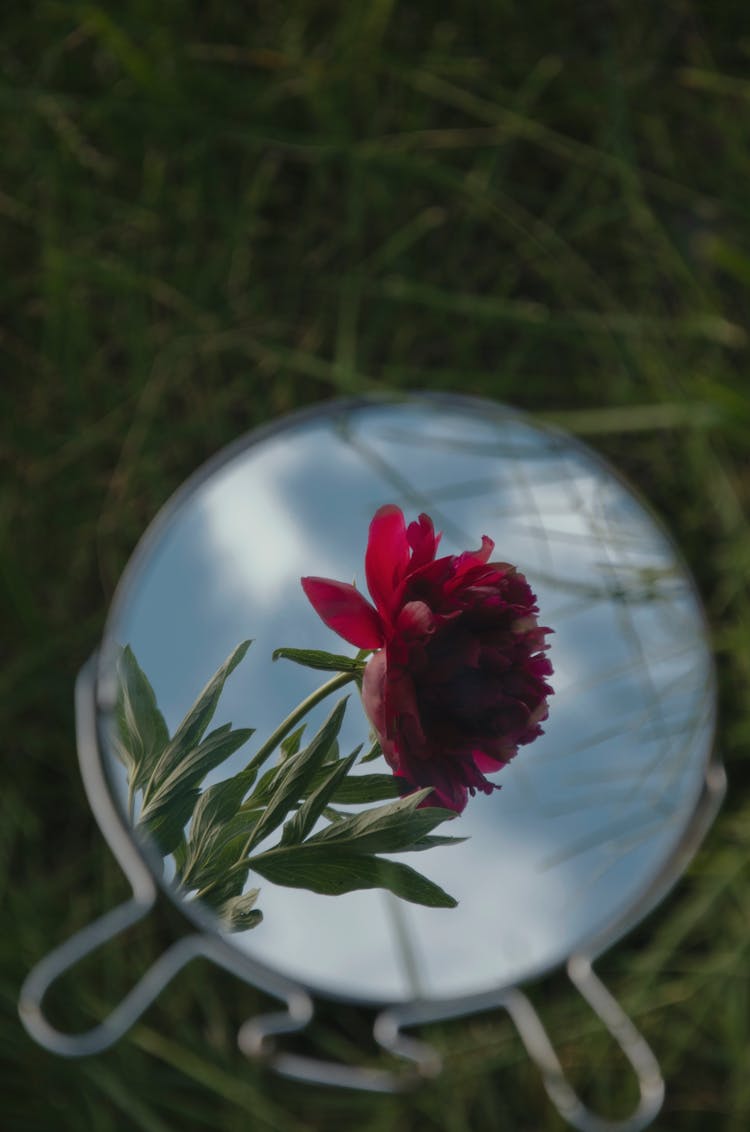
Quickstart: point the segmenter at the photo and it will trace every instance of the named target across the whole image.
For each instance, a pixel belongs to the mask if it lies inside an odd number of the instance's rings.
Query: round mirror
[[[466,398],[419,396],[395,401],[339,402],[286,419],[237,443],[190,480],[159,516],[135,553],[113,604],[100,654],[97,695],[100,739],[110,786],[143,854],[167,891],[199,922],[225,930],[234,947],[312,989],[368,1002],[460,997],[520,983],[557,965],[593,940],[612,939],[645,911],[650,891],[685,837],[702,788],[713,741],[715,702],[714,676],[701,609],[690,577],[671,542],[644,506],[600,458],[569,437],[497,405]],[[544,731],[493,778],[501,789],[475,796],[447,830],[464,840],[419,853],[419,872],[458,900],[455,908],[420,906],[377,888],[330,896],[243,875],[245,890],[259,888],[260,923],[247,900],[243,930],[224,929],[207,898],[183,883],[185,845],[180,828],[161,842],[142,832],[144,799],[133,786],[122,750],[124,658],[147,678],[153,726],[174,736],[205,686],[242,641],[253,640],[211,701],[213,734],[240,733],[243,745],[225,744],[220,764],[207,759],[186,786],[185,828],[198,800],[211,786],[243,771],[282,720],[329,676],[272,655],[280,647],[354,653],[314,614],[299,581],[309,575],[364,583],[363,559],[370,519],[388,502],[401,508],[408,522],[427,512],[442,533],[441,553],[458,554],[491,537],[496,557],[522,570],[538,599],[540,623],[551,628],[548,653],[555,673]],[[353,684],[338,741],[344,754],[367,742],[370,726]],[[382,759],[354,766],[352,775],[389,771]],[[331,701],[310,715],[310,736],[330,712]],[[414,864],[414,853],[393,857]]]

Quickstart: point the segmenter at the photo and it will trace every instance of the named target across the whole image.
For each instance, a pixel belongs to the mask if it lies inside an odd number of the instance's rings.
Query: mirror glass
[[[471,399],[424,396],[396,401],[337,403],[286,420],[235,445],[188,482],[153,525],[133,557],[110,613],[100,657],[98,692],[100,730],[106,769],[116,801],[128,815],[127,774],[117,751],[117,658],[127,645],[150,682],[171,735],[207,681],[243,639],[254,643],[224,686],[212,724],[256,729],[248,743],[205,776],[203,788],[238,771],[295,706],[330,676],[271,656],[279,646],[356,653],[321,622],[300,588],[302,574],[353,581],[366,593],[363,560],[370,518],[385,502],[400,505],[408,521],[425,511],[443,533],[441,553],[459,554],[489,535],[496,543],[494,558],[516,564],[538,597],[540,623],[555,630],[549,638],[553,693],[543,734],[494,777],[502,789],[475,796],[447,831],[467,840],[418,854],[418,869],[458,899],[454,909],[422,907],[375,888],[331,897],[248,877],[247,888],[261,888],[262,924],[230,935],[233,946],[314,989],[371,1002],[461,996],[521,982],[562,962],[571,952],[634,910],[685,832],[699,795],[713,739],[715,698],[712,661],[693,584],[675,549],[646,508],[600,458],[573,439],[511,410]],[[353,685],[339,740],[344,753],[367,741],[369,725]],[[181,900],[167,856],[161,880]],[[331,703],[315,709],[310,728],[330,712]],[[382,759],[357,769],[389,771]]]

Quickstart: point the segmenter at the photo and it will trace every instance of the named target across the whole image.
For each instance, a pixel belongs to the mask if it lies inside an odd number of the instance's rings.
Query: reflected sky
[[[425,509],[444,533],[442,553],[477,547],[484,533],[496,540],[495,559],[512,561],[526,574],[539,599],[541,622],[554,628],[550,652],[555,671],[547,732],[501,773],[502,791],[475,798],[449,831],[469,838],[468,842],[420,854],[412,863],[460,900],[456,910],[424,909],[377,891],[325,897],[260,882],[264,923],[231,942],[285,973],[319,988],[366,999],[440,997],[485,991],[555,965],[635,903],[683,833],[701,788],[713,732],[714,699],[711,662],[693,589],[669,542],[620,480],[582,446],[506,410],[480,403],[420,400],[335,410],[293,421],[233,456],[186,497],[161,527],[161,537],[137,560],[108,625],[109,640],[130,644],[153,685],[172,731],[212,673],[241,639],[254,638],[249,654],[227,683],[215,722],[255,727],[259,743],[322,677],[270,656],[281,645],[354,652],[320,622],[301,592],[301,574],[356,580],[364,589],[363,558],[370,517],[382,503],[397,502],[410,520]],[[341,733],[342,749],[349,750],[367,738],[367,724],[355,692]],[[240,769],[254,749],[251,741],[207,783]],[[122,767],[112,759],[113,776],[123,778]]]

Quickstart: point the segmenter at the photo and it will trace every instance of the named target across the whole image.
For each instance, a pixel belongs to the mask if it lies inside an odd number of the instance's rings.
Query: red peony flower
[[[435,558],[440,537],[426,513],[407,527],[401,510],[393,504],[379,508],[371,523],[365,561],[367,583],[374,607],[353,585],[315,577],[302,578],[304,591],[324,623],[358,648],[376,650],[364,672],[362,700],[390,767],[413,788],[434,787],[425,802],[461,812],[476,789],[488,794],[498,787],[484,776],[501,768],[525,745],[542,733],[541,722],[547,718],[552,666],[545,654],[547,628],[538,626],[536,599],[523,575],[507,563],[489,562],[495,543],[484,535],[481,550]]]

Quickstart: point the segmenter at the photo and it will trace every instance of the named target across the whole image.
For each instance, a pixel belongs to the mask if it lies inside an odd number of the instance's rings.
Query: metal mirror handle
[[[247,956],[239,955],[218,936],[196,932],[179,939],[160,957],[103,1022],[81,1034],[66,1034],[56,1029],[44,1014],[43,1001],[52,984],[86,956],[141,920],[153,909],[157,894],[155,882],[136,851],[110,797],[98,753],[93,689],[95,657],[82,670],[76,685],[77,730],[84,786],[101,829],[132,887],[132,898],[93,922],[41,960],[30,973],[21,990],[19,1010],[27,1030],[43,1046],[60,1055],[72,1057],[99,1053],[121,1038],[168,983],[192,958],[205,957],[284,1002],[287,1009],[248,1020],[237,1035],[240,1047],[248,1056],[264,1058],[283,1075],[318,1083],[385,1092],[400,1092],[437,1075],[442,1067],[441,1055],[429,1045],[403,1033],[405,1028],[500,1006],[508,1011],[529,1054],[540,1070],[546,1091],[563,1118],[581,1132],[637,1132],[651,1122],[660,1109],[665,1091],[658,1064],[643,1037],[594,973],[588,956],[572,956],[568,963],[568,974],[629,1060],[639,1083],[640,1101],[632,1115],[624,1121],[608,1121],[587,1110],[568,1082],[547,1033],[526,995],[512,987],[472,1003],[418,1001],[382,1011],[374,1023],[374,1036],[383,1049],[412,1063],[413,1069],[403,1072],[348,1066],[283,1052],[276,1047],[276,1036],[304,1029],[313,1015],[312,997],[300,987],[258,966]]]
[[[575,954],[567,963],[568,975],[628,1060],[636,1076],[640,1094],[639,1103],[631,1115],[623,1120],[612,1120],[593,1113],[584,1105],[567,1079],[550,1039],[538,1014],[526,995],[516,988],[508,988],[470,1004],[460,1003],[451,1007],[450,1003],[418,1002],[384,1011],[375,1022],[375,1035],[382,1046],[394,1054],[414,1058],[413,1041],[402,1033],[404,1028],[448,1019],[475,1011],[502,1008],[508,1012],[528,1054],[540,1070],[545,1090],[562,1118],[581,1132],[638,1132],[649,1125],[659,1112],[664,1099],[664,1083],[658,1063],[650,1048],[631,1020],[594,973],[590,958]]]
[[[43,1001],[54,983],[86,957],[149,915],[157,900],[156,884],[139,855],[110,795],[99,755],[94,696],[96,661],[95,654],[80,671],[75,690],[76,725],[81,771],[89,803],[104,836],[133,890],[131,898],[85,927],[38,962],[24,981],[19,996],[19,1015],[29,1034],[42,1046],[59,1055],[70,1057],[88,1056],[104,1051],[125,1035],[178,972],[195,958],[205,958],[286,1003],[286,1012],[256,1020],[273,1026],[278,1032],[299,1030],[308,1023],[314,1010],[311,998],[300,986],[257,966],[249,956],[239,955],[216,934],[195,932],[178,939],[162,954],[103,1022],[78,1035],[62,1032],[48,1020]]]

